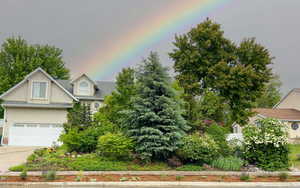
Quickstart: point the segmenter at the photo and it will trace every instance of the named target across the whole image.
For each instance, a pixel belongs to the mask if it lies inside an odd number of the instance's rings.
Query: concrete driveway
[[[38,147],[30,147],[12,146],[4,146],[0,147],[0,172],[4,172],[8,171],[8,168],[12,166],[18,165],[24,163],[29,155],[32,154],[35,149],[40,148]]]

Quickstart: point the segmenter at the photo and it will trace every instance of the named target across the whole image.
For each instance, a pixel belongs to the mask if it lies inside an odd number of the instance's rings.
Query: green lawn
[[[296,168],[300,169],[300,160],[297,160],[298,156],[297,158],[298,153],[300,156],[300,144],[291,144],[290,146],[291,152],[290,157],[289,157],[291,161],[292,166]]]

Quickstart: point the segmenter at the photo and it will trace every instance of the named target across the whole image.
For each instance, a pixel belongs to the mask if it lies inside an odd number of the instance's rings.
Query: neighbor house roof
[[[276,108],[272,109],[264,108],[256,108],[252,110],[263,117],[277,118],[276,119],[284,120],[288,120],[293,121],[300,120],[300,111],[299,111],[295,109],[284,109]]]
[[[300,88],[295,88],[291,90],[276,104],[275,104],[273,108],[277,108],[288,96],[294,92],[296,93],[300,93]]]
[[[86,100],[103,100],[105,96],[106,96],[112,93],[115,89],[115,82],[111,81],[96,81],[92,83],[94,83],[96,84],[95,95],[93,96],[78,96],[73,94],[76,98]],[[73,82],[68,80],[57,80],[63,87],[71,93],[73,93]]]

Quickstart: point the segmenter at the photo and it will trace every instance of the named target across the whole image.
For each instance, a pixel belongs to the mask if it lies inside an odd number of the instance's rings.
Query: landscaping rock
[[[203,164],[203,168],[207,170],[214,170],[216,169],[211,166],[207,164]]]
[[[175,156],[171,157],[173,158],[170,158],[167,160],[168,166],[173,167],[178,167],[183,165],[179,158]]]
[[[245,167],[244,170],[248,172],[261,172],[262,170],[254,165],[249,165]]]

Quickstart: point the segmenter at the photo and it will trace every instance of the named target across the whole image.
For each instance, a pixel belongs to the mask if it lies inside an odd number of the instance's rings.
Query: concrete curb
[[[81,174],[86,175],[136,175],[134,176],[143,175],[158,175],[156,176],[163,175],[185,176],[207,176],[211,175],[226,176],[240,176],[246,174],[250,175],[251,176],[277,176],[281,173],[286,173],[290,176],[300,176],[300,171],[294,172],[287,171],[269,172],[263,171],[255,172],[251,172],[229,171],[83,171],[85,172],[80,172]],[[59,175],[78,175],[80,171],[57,171],[56,174]],[[1,171],[0,176],[19,176],[20,172],[2,172]],[[42,175],[42,171],[31,171],[26,173],[28,174],[26,175],[33,176],[40,176]]]
[[[293,183],[287,182],[285,183],[281,182],[277,183],[263,182],[234,182],[230,183],[220,182],[49,182],[33,183],[27,182],[29,183],[0,183],[0,187],[3,185],[10,186],[43,187],[67,187],[95,187],[126,188],[130,187],[153,188],[172,188],[176,187],[185,188],[191,188],[198,187],[196,188],[212,187],[216,188],[217,187],[227,188],[242,187],[252,188],[253,187],[270,187],[274,188],[281,187],[279,188],[292,187],[300,187],[300,183]]]

